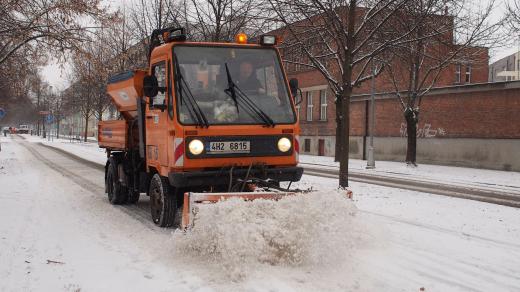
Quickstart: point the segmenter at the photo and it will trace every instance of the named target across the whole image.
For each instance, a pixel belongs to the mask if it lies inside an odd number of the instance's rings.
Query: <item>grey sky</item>
[[[57,90],[64,89],[68,84],[68,64],[59,64],[53,63],[41,68],[41,73],[45,80]],[[511,40],[506,47],[490,48],[490,62],[493,62],[501,58],[509,55],[520,49],[520,36],[511,36]],[[492,20],[497,20],[501,18],[505,11],[505,3],[512,0],[495,0],[496,6],[495,10],[492,17]],[[105,0],[104,2],[113,7],[116,7],[132,1],[126,0]],[[482,5],[486,5],[494,0],[469,0]]]

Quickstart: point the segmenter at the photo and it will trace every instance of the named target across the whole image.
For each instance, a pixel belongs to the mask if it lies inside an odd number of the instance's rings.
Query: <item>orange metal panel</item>
[[[99,122],[98,127],[98,142],[100,147],[105,148],[118,149],[123,150],[128,148],[128,142],[127,138],[128,136],[127,129],[128,129],[126,120],[112,120],[108,121],[103,121]]]
[[[138,98],[143,97],[143,80],[147,72],[143,70],[134,70],[131,78],[117,82],[111,83],[107,85],[107,92],[111,97],[119,112],[121,112],[125,118],[132,118],[136,116],[137,102]]]

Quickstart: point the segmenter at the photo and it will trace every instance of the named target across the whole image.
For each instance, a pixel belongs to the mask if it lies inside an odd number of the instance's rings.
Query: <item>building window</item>
[[[310,139],[304,139],[304,152],[310,152],[310,147],[311,149],[310,145],[311,143]]]
[[[461,64],[457,64],[456,66],[455,77],[455,82],[456,84],[460,84],[461,82]]]
[[[466,68],[465,81],[466,83],[470,83],[471,81],[472,66],[471,65],[467,65]]]
[[[312,121],[313,119],[313,115],[312,117],[313,111],[313,96],[312,91],[310,91],[306,93],[307,99],[307,110],[306,115],[307,121]]]
[[[327,119],[327,91],[325,90],[321,90],[320,93],[320,120],[322,121],[326,121]]]

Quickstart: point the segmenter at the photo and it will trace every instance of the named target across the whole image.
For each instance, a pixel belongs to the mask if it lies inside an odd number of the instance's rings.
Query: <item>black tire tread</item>
[[[168,179],[159,175],[160,174],[155,174],[152,178],[150,185],[150,189],[155,187],[159,187],[162,189],[163,207],[159,221],[160,222],[154,222],[157,226],[164,227],[170,227],[174,226],[175,222],[175,218],[177,213],[177,201],[174,193],[171,187],[170,187]]]
[[[107,184],[113,183],[109,180],[111,179],[116,181],[115,186],[112,197],[108,193],[108,189],[107,187],[107,193],[110,204],[117,205],[125,204],[128,199],[128,191],[126,187],[122,186],[119,180],[118,175],[117,166],[119,162],[115,157],[110,157],[109,162],[107,177]]]

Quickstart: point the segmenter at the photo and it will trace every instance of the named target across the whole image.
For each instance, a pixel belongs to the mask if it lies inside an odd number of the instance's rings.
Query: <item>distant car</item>
[[[27,125],[20,125],[19,129],[18,127],[17,133],[22,134],[29,134],[29,126]]]
[[[5,137],[9,132],[10,134],[10,127],[4,127],[3,126],[2,131]]]

